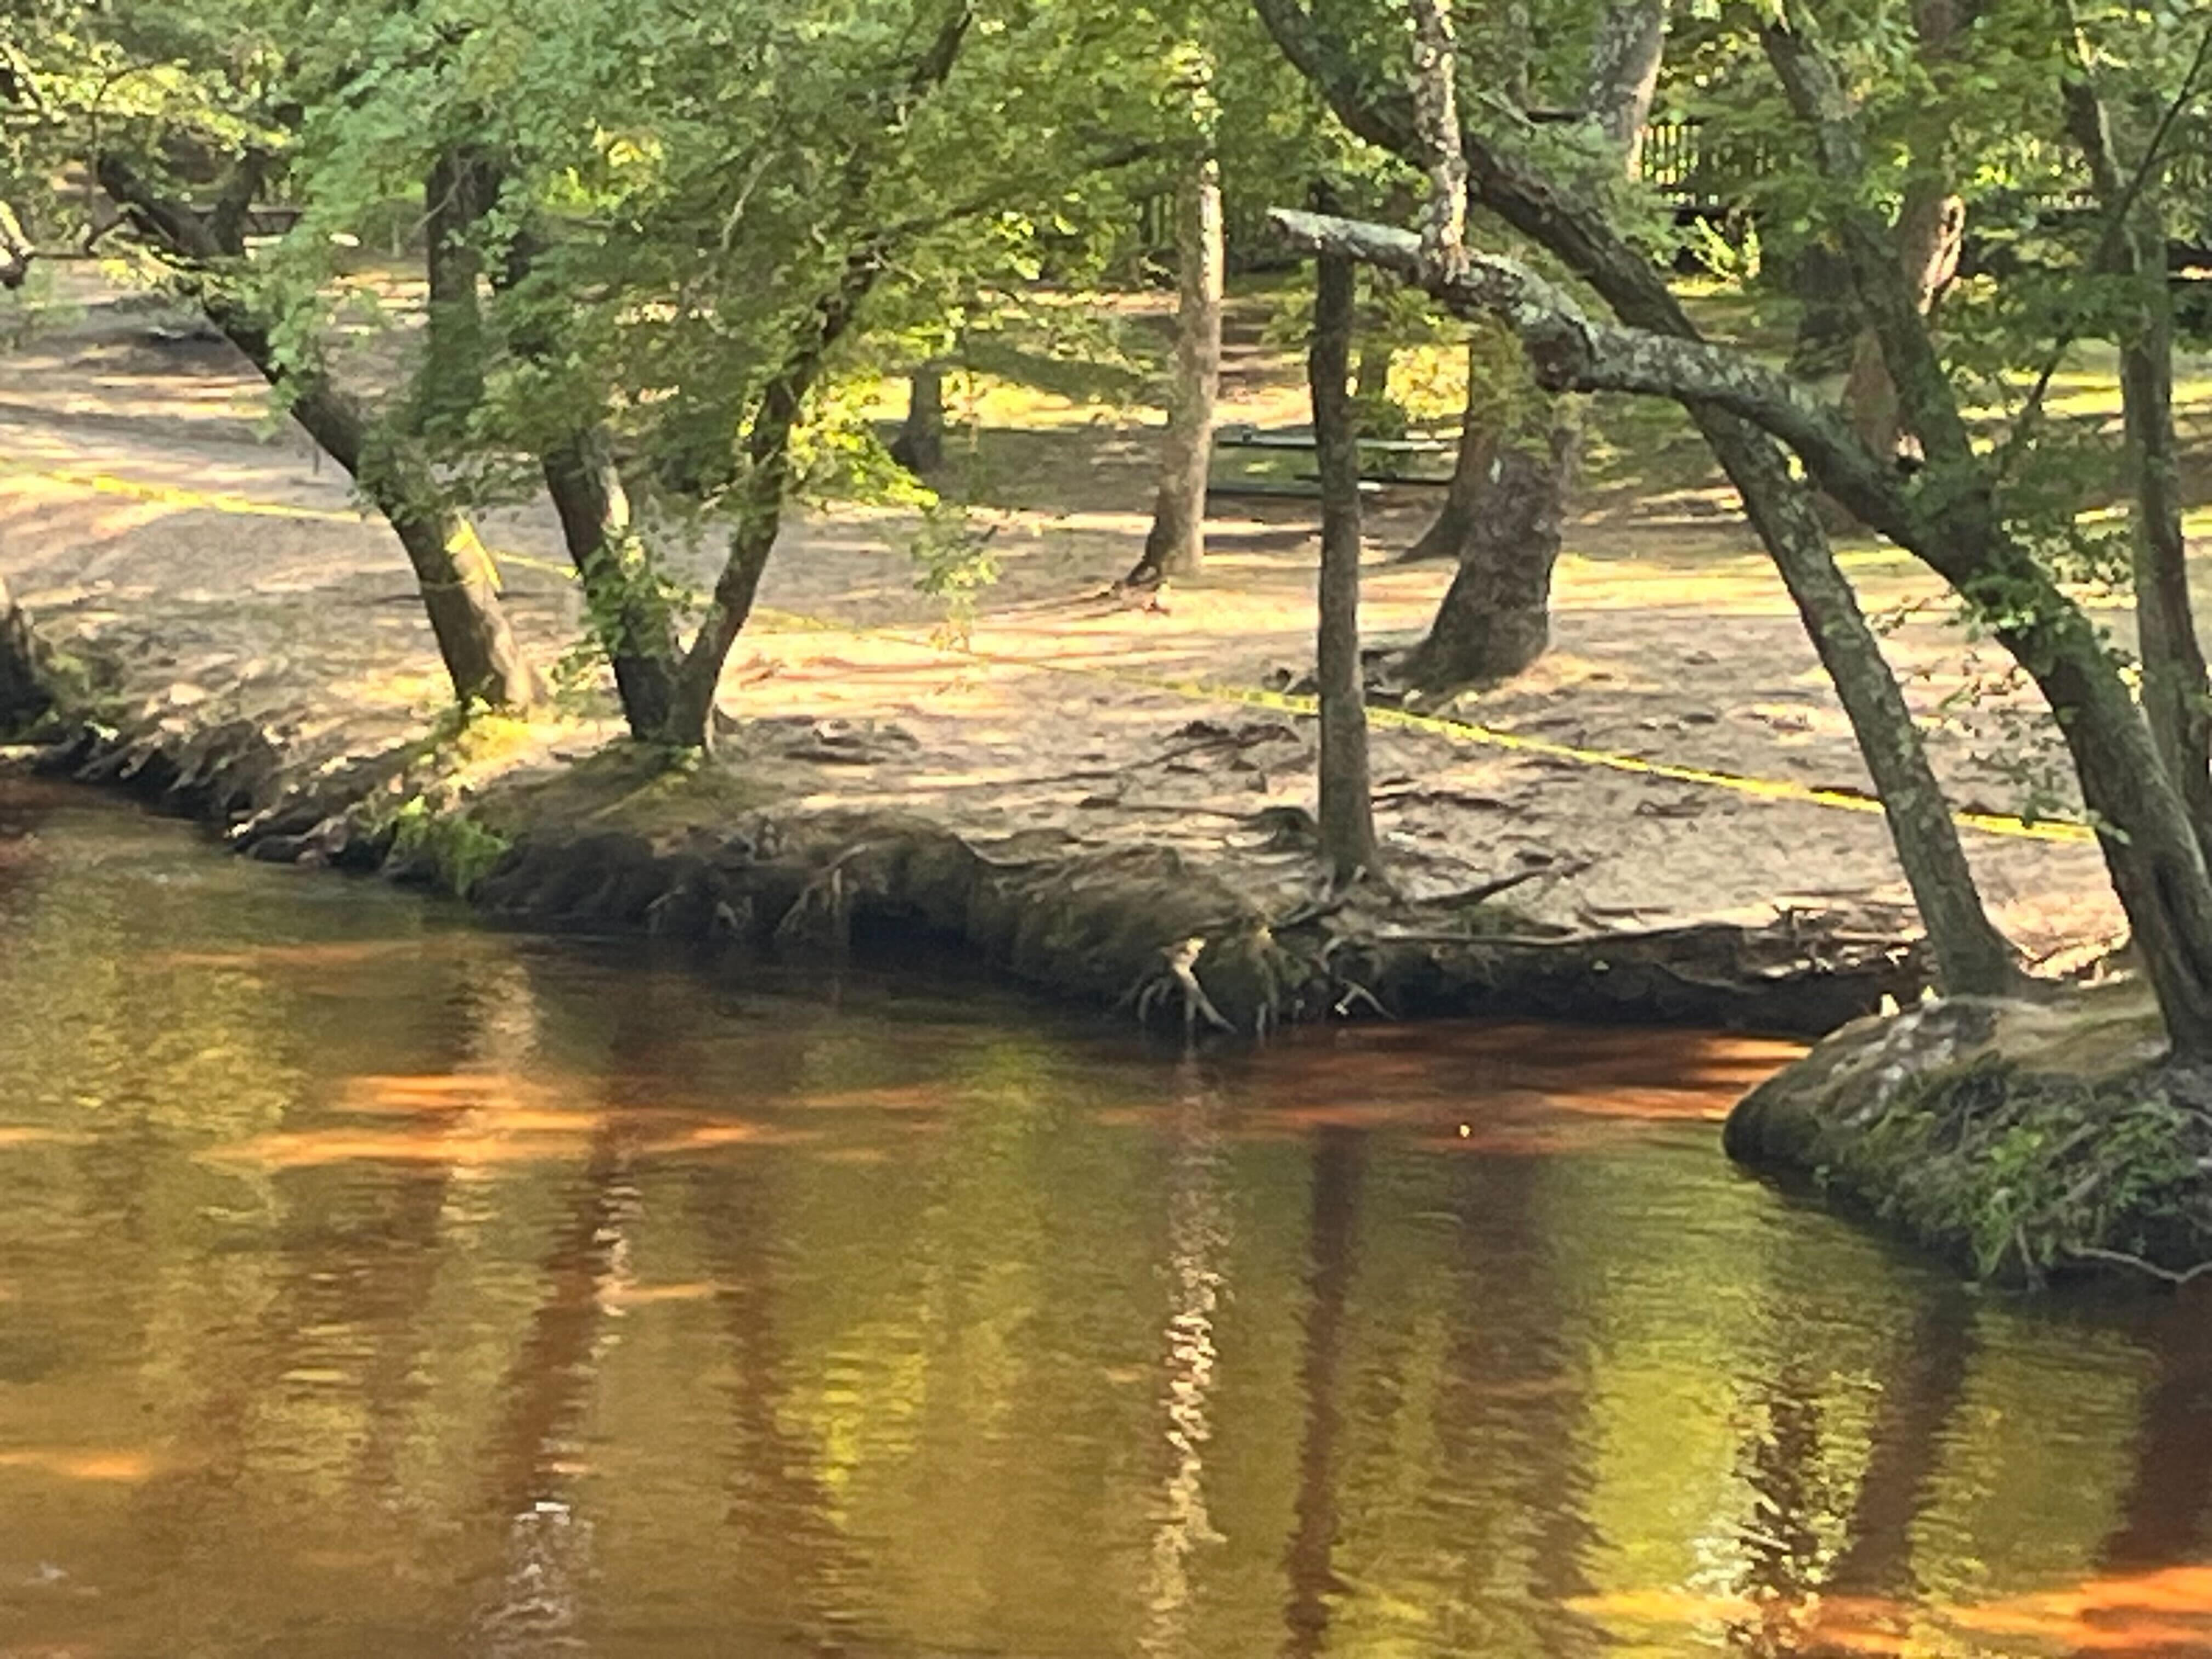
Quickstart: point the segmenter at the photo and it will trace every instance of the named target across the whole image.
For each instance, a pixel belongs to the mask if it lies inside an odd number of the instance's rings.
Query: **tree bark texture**
[[[1316,291],[1309,368],[1322,502],[1316,673],[1320,706],[1319,822],[1322,850],[1338,884],[1378,869],[1378,850],[1372,814],[1367,730],[1359,654],[1358,610],[1362,532],[1358,436],[1348,389],[1357,267],[1347,256],[1324,252],[1316,261]]]
[[[40,653],[27,616],[15,601],[4,577],[0,577],[0,733],[18,730],[43,716],[53,702],[46,680]]]
[[[916,476],[927,476],[943,465],[945,430],[943,363],[933,360],[916,366],[908,374],[909,396],[907,412],[899,434],[889,450],[892,459]]]
[[[1195,574],[1203,568],[1205,516],[1220,370],[1222,312],[1226,266],[1219,161],[1210,154],[1194,164],[1178,196],[1176,212],[1178,294],[1175,365],[1153,520],[1141,555],[1128,580],[1140,581]]]
[[[280,362],[264,321],[213,285],[204,285],[198,299],[206,314],[272,386],[281,387],[291,398],[290,412],[323,451],[349,475],[391,526],[409,559],[458,702],[521,710],[534,703],[538,683],[499,604],[497,571],[471,524],[448,503],[426,458],[410,439],[372,423],[362,404],[331,380],[318,361],[289,367]],[[240,251],[219,244],[189,208],[160,197],[118,157],[101,156],[95,166],[100,186],[171,256],[204,274]]]
[[[1469,515],[1455,577],[1425,637],[1407,659],[1401,673],[1408,684],[1432,695],[1508,679],[1525,671],[1549,647],[1548,592],[1561,541],[1564,510],[1580,447],[1579,412],[1569,399],[1547,398],[1537,429],[1497,444],[1479,508]]]
[[[1877,642],[1850,596],[1807,491],[1794,477],[1773,436],[1708,400],[1684,400],[1758,526],[1826,663],[1840,654],[1858,671],[1836,678],[1838,693],[1885,806],[1886,820],[1917,899],[1924,892],[1942,900],[1922,913],[1951,992],[1996,990],[2011,981],[2008,951],[2002,976],[1990,965],[1994,928],[1985,916],[1954,825]],[[1473,194],[1490,210],[1558,258],[1597,292],[1626,324],[1693,343],[1698,336],[1661,271],[1583,195],[1567,191],[1523,159],[1469,132],[1464,137]],[[1326,33],[1296,0],[1254,0],[1265,27],[1289,58],[1354,133],[1379,146],[1412,157],[1413,122],[1406,102],[1364,81],[1353,54]]]
[[[1493,440],[1493,454],[1481,457],[1481,473],[1467,476],[1468,434],[1462,427],[1461,461],[1438,519],[1408,556],[1421,557],[1447,548],[1460,562],[1453,583],[1404,672],[1411,684],[1433,693],[1510,678],[1530,667],[1549,646],[1549,595],[1567,499],[1578,468],[1581,413],[1546,397],[1519,439]],[[1633,172],[1636,143],[1650,112],[1663,52],[1668,0],[1616,0],[1601,9],[1585,89],[1585,113],[1625,167]],[[1469,174],[1449,68],[1437,65],[1452,53],[1450,17],[1443,0],[1416,0],[1413,118],[1434,195],[1449,188],[1463,198]],[[1455,249],[1464,224],[1463,201],[1455,218],[1445,219],[1433,206],[1422,230],[1423,245],[1434,252],[1448,237]],[[1477,497],[1477,478],[1491,486]]]

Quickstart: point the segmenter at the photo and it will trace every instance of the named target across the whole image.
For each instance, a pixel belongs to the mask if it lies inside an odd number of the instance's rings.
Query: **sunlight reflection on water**
[[[0,1652],[720,1656],[764,1652],[1247,1655],[2061,1654],[2212,1651],[2212,1304],[2191,1295],[2089,1307],[1966,1294],[1945,1274],[1729,1170],[1712,1121],[1794,1047],[1734,1036],[1510,1026],[1346,1027],[1192,1059],[946,975],[830,983],[474,930],[453,912],[380,889],[221,860],[182,830],[71,795],[0,792]]]

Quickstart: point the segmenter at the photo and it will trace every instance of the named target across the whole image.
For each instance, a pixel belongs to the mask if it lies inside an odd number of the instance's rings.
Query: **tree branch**
[[[1893,471],[1865,446],[1836,410],[1790,379],[1737,350],[1694,339],[1601,322],[1587,315],[1567,294],[1511,258],[1468,252],[1457,272],[1443,268],[1429,255],[1425,239],[1391,227],[1288,210],[1275,210],[1270,217],[1293,245],[1342,254],[1401,276],[1462,317],[1496,317],[1514,330],[1528,356],[1534,378],[1546,391],[1637,392],[1717,407],[1749,421],[1791,447],[1825,487],[1875,528],[1903,543],[1917,534]]]
[[[1452,270],[1465,259],[1466,198],[1468,174],[1456,104],[1455,81],[1457,59],[1449,0],[1409,0],[1416,29],[1412,89],[1416,130],[1425,155],[1431,196],[1425,207],[1422,245],[1428,259],[1443,271]]]

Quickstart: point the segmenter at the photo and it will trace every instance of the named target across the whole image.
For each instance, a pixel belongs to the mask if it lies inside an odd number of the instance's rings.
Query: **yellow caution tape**
[[[1727,791],[1754,798],[1879,815],[1885,810],[1879,800],[1855,792],[1699,768],[1557,742],[1450,717],[1372,705],[1366,712],[1372,724],[1431,732],[1452,740],[1637,775]],[[862,626],[763,607],[755,611],[760,620],[790,629],[872,637],[983,663],[1105,680],[1200,701],[1236,703],[1294,715],[1316,716],[1319,700],[1314,696],[1200,678],[1152,676],[1118,668],[1037,659],[914,636],[895,629]],[[189,510],[359,524],[362,515],[143,483],[106,473],[41,468],[0,457],[0,471],[40,477],[65,484]],[[2074,844],[2094,842],[2094,832],[2078,822],[1957,811],[1953,820],[1962,827],[2003,837]],[[503,550],[491,550],[497,562],[550,572],[573,580],[574,572],[566,566]]]

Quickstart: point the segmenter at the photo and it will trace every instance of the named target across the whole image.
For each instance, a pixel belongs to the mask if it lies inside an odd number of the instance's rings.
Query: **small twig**
[[[2095,1247],[2069,1248],[2069,1254],[2078,1258],[2096,1260],[2133,1267],[2159,1280],[2178,1287],[2212,1272],[2212,1259],[2202,1261],[2185,1270],[2168,1269],[2132,1254]]]

